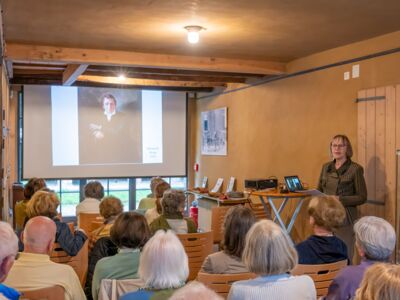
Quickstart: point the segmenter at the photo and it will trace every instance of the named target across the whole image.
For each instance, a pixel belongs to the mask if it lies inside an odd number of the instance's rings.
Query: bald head
[[[51,249],[55,239],[56,231],[56,226],[54,222],[50,219],[46,217],[42,216],[38,216],[33,218],[28,221],[25,227],[23,235],[24,248],[24,252],[43,254],[48,254]]]

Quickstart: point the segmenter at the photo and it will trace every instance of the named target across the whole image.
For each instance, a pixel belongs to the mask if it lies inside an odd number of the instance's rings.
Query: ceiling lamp
[[[199,33],[201,30],[205,30],[205,28],[201,26],[195,25],[189,25],[191,26],[187,26],[183,27],[188,31],[188,37],[187,35],[188,41],[189,43],[194,44],[198,43],[199,41]]]

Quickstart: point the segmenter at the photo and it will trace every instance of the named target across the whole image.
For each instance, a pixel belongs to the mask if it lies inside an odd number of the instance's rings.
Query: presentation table
[[[186,191],[186,195],[193,195],[198,203],[198,227],[203,231],[207,231],[211,230],[212,210],[215,207],[227,206],[231,206],[240,204],[244,204],[250,201],[246,198],[226,199],[223,200],[216,197],[212,197],[207,194],[190,191]]]
[[[306,193],[291,193],[293,192],[285,193],[278,193],[275,189],[270,191],[258,191],[252,192],[251,196],[258,196],[262,204],[267,215],[269,214],[269,209],[266,203],[268,202],[274,212],[274,216],[273,221],[278,223],[281,227],[289,236],[294,224],[297,217],[303,204],[305,197],[310,196]],[[282,215],[281,215],[289,201],[296,201],[296,205],[293,213],[289,218],[289,224],[286,226],[285,222],[282,219]],[[278,200],[282,200],[282,201],[278,209],[276,205]]]

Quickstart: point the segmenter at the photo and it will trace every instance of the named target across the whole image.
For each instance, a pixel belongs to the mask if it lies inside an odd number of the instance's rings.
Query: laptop
[[[291,192],[301,192],[305,190],[298,176],[296,175],[292,175],[294,176],[285,176],[284,178],[286,183],[287,189]]]

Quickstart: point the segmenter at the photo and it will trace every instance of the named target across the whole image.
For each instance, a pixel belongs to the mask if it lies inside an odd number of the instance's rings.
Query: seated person
[[[171,189],[166,191],[165,191],[161,201],[162,214],[150,224],[150,228],[153,234],[158,230],[162,229],[166,230],[170,229],[178,234],[193,233],[197,232],[197,227],[194,221],[190,218],[184,218],[183,214],[185,207],[186,198],[183,192],[177,190]]]
[[[110,236],[110,230],[113,225],[115,220],[123,211],[123,205],[121,201],[117,198],[113,196],[109,196],[104,198],[100,203],[100,214],[104,219],[104,224],[92,232],[90,233],[89,248],[90,252],[96,242],[99,238],[104,237]]]
[[[111,229],[111,239],[118,248],[119,250],[118,254],[110,257],[103,258],[97,262],[93,276],[92,287],[92,297],[96,300],[98,296],[100,285],[102,279],[133,279],[138,278],[138,270],[140,251],[150,237],[150,232],[145,218],[140,214],[133,212],[123,212],[116,220]]]
[[[138,209],[142,210],[146,210],[154,208],[156,204],[156,197],[154,191],[155,186],[159,183],[162,182],[166,182],[160,177],[153,177],[150,182],[150,186],[151,194],[147,195],[147,197],[146,198],[142,198],[139,203]]]
[[[224,237],[223,238],[223,251],[211,254],[205,260],[202,266],[201,272],[220,274],[244,273],[249,272],[247,268],[242,261],[242,254],[245,244],[245,240],[247,232],[256,221],[256,218],[253,212],[248,208],[241,205],[237,205],[230,208],[226,214],[224,219],[223,230]]]
[[[155,199],[155,207],[152,208],[147,210],[145,214],[145,217],[149,225],[157,218],[161,215],[162,211],[161,204],[161,199],[163,195],[166,190],[170,189],[170,185],[168,183],[161,179],[156,185],[155,184],[153,190],[153,194],[156,198]]]
[[[343,241],[334,235],[334,229],[342,225],[345,219],[346,215],[345,209],[339,200],[333,196],[328,196],[324,197],[314,197],[310,202],[308,208],[309,222],[313,230],[314,234],[304,241],[298,244],[296,247],[299,257],[299,264],[320,264],[331,263],[343,260],[348,260],[347,247]]]
[[[18,239],[14,232],[12,228],[8,223],[0,221],[0,299],[18,300],[20,296],[19,292],[11,287],[2,284],[6,279],[9,272],[14,263],[15,259],[18,254]]]
[[[52,192],[42,191],[38,191],[33,195],[32,199],[28,202],[27,209],[27,214],[29,219],[38,216],[44,216],[49,218],[53,220],[56,225],[55,242],[60,244],[61,248],[67,253],[71,256],[75,256],[80,250],[84,244],[87,238],[86,234],[80,229],[72,233],[67,223],[61,222],[57,216],[58,215],[57,208],[60,203],[56,194]]]
[[[341,271],[332,282],[328,290],[328,294],[325,299],[350,299],[355,296],[355,292],[359,287],[365,271],[372,265],[377,262],[384,262],[388,261],[396,245],[396,234],[394,229],[391,224],[384,219],[372,216],[366,216],[358,220],[354,225],[355,239],[355,243],[356,249],[362,260],[360,264],[355,266],[348,266],[341,270]]]
[[[197,281],[191,281],[191,282],[176,291],[169,299],[170,300],[201,300],[205,299],[210,300],[223,300],[223,298],[217,294],[212,290],[206,287],[204,284]]]
[[[292,244],[291,240],[281,228],[271,220],[263,220],[254,224],[247,234],[242,258],[249,271],[258,275],[255,279],[233,282],[227,299],[234,300],[244,299],[249,300],[274,300],[278,299],[293,300],[316,300],[316,292],[313,280],[307,275],[295,276],[290,275],[291,270],[297,265],[297,253]]]
[[[168,299],[173,294],[175,290],[185,285],[189,273],[188,258],[184,248],[175,234],[169,230],[165,232],[162,230],[156,232],[154,236],[148,241],[144,247],[140,258],[139,269],[139,275],[144,283],[143,289],[123,295],[119,300],[148,299]]]
[[[78,228],[79,226],[79,219],[78,217],[80,213],[89,213],[98,214],[99,212],[99,207],[100,201],[104,196],[104,189],[102,185],[99,181],[91,181],[85,185],[84,190],[85,199],[76,206],[76,215],[78,222]]]
[[[398,300],[400,295],[400,265],[381,263],[376,263],[368,269],[365,273],[359,289],[357,289],[356,294],[355,300]]]
[[[24,200],[17,202],[15,206],[15,219],[16,231],[20,233],[23,229],[27,216],[26,212],[26,208],[27,204],[35,192],[41,189],[46,187],[46,183],[44,179],[40,178],[31,178],[27,183],[24,188]]]
[[[64,299],[69,300],[84,299],[86,298],[77,275],[70,265],[55,263],[51,261],[49,255],[52,250],[56,234],[56,226],[53,220],[46,217],[40,216],[29,219],[23,232],[24,252],[20,253],[20,257],[14,264],[5,283],[21,291],[39,289],[59,285],[65,289]]]

